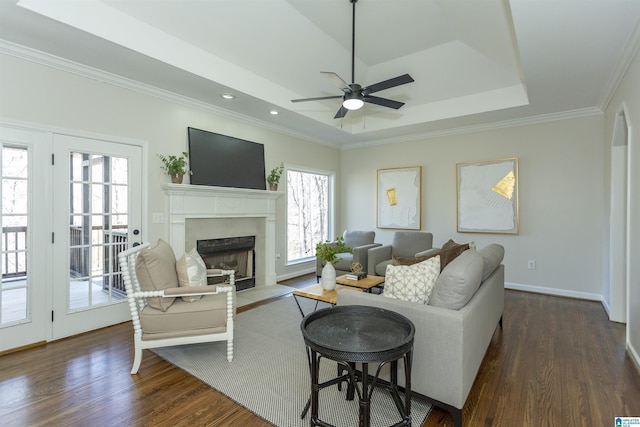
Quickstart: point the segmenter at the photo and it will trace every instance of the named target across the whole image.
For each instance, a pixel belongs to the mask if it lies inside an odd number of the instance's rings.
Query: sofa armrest
[[[369,249],[368,254],[367,274],[371,275],[376,275],[375,267],[381,262],[392,259],[392,245],[382,245],[380,246]]]

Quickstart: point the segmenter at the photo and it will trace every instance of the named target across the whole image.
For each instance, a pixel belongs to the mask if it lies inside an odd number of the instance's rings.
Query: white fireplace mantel
[[[265,283],[256,283],[256,286],[271,285],[276,284],[275,259],[275,235],[276,201],[284,192],[182,184],[163,184],[162,188],[165,193],[165,209],[169,228],[168,232],[169,242],[177,256],[181,256],[185,251],[192,248],[185,248],[186,222],[190,219],[241,218],[253,218],[264,222],[265,237],[264,242],[264,247],[256,248],[257,256],[264,256],[264,277]]]

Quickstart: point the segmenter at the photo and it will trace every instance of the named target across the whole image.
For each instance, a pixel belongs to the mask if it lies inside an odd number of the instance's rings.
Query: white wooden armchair
[[[161,347],[219,341],[227,341],[227,360],[231,363],[233,356],[233,326],[235,310],[235,278],[233,270],[204,270],[204,284],[207,276],[228,276],[228,283],[206,286],[184,286],[178,279],[175,256],[172,249],[166,242],[159,240],[155,246],[145,243],[122,252],[118,255],[132,318],[134,331],[134,360],[131,374],[137,373],[141,363],[143,350]]]

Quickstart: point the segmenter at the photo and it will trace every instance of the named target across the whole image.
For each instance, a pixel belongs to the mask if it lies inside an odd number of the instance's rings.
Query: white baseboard
[[[603,302],[603,296],[600,294],[587,293],[554,288],[550,288],[528,285],[505,282],[505,288],[508,289],[537,293],[581,299]]]
[[[314,264],[314,266],[307,269],[304,269],[280,275],[277,276],[277,280],[278,282],[290,279],[304,275],[312,273],[315,273],[316,269]]]
[[[627,354],[633,363],[635,367],[638,374],[639,376],[640,374],[640,356],[633,346],[630,342],[626,342],[627,348]]]

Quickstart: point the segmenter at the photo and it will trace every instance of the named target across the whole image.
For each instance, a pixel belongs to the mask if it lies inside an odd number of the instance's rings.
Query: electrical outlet
[[[536,262],[533,260],[529,260],[528,263],[528,269],[532,269],[532,270],[536,268]]]

